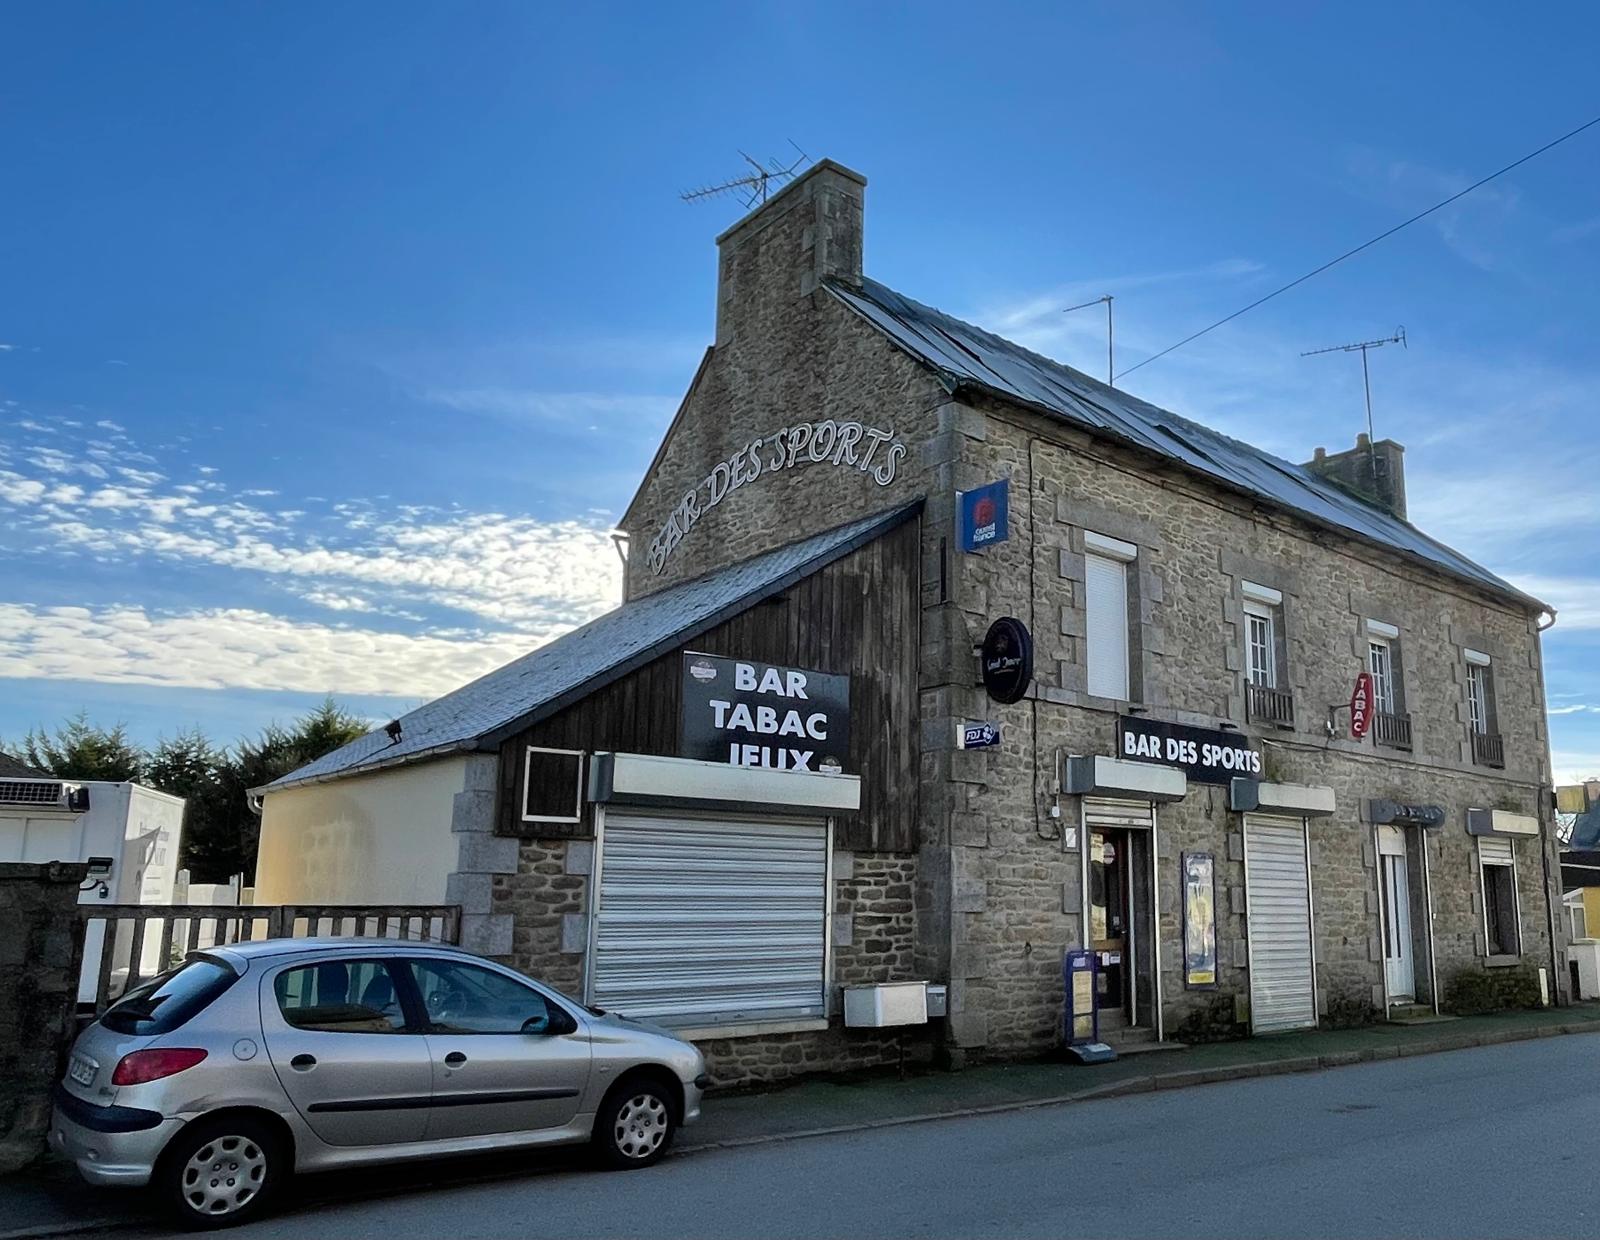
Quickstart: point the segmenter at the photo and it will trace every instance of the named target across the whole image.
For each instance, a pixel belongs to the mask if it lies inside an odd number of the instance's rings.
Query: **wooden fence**
[[[460,908],[454,905],[382,905],[360,906],[312,905],[83,905],[78,908],[86,927],[83,965],[79,987],[80,1007],[92,1006],[97,1015],[132,987],[180,962],[190,952],[240,942],[278,938],[335,937],[367,937],[450,943],[459,942]]]

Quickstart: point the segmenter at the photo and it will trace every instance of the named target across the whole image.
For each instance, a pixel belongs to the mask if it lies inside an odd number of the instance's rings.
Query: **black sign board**
[[[1033,641],[1027,628],[1019,619],[1003,616],[992,623],[985,637],[980,654],[983,682],[990,696],[1000,703],[1014,703],[1024,697],[1031,682],[1033,667]]]
[[[1247,736],[1240,733],[1206,729],[1130,716],[1119,716],[1117,758],[1163,764],[1182,769],[1190,781],[1225,785],[1238,776],[1259,778],[1263,770],[1261,755]]]
[[[839,774],[848,762],[850,737],[849,676],[686,652],[682,656],[682,701],[679,751],[681,756],[745,766]]]

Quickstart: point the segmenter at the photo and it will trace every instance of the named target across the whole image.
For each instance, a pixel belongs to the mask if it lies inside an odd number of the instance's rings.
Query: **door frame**
[[[1374,824],[1374,852],[1379,892],[1378,907],[1380,944],[1384,945],[1382,979],[1384,988],[1385,1014],[1406,996],[1396,994],[1390,986],[1388,944],[1392,934],[1397,947],[1403,947],[1412,977],[1410,1002],[1415,1003],[1417,970],[1413,910],[1411,906],[1409,851],[1406,828],[1399,826],[1388,827],[1400,838],[1400,852],[1385,852],[1382,843],[1386,826]],[[1406,902],[1406,937],[1403,943],[1398,933],[1400,926],[1390,926],[1392,883],[1385,857],[1398,856],[1406,868],[1404,898]]]
[[[1273,818],[1298,821],[1300,825],[1306,881],[1306,899],[1313,1023],[1305,1027],[1314,1029],[1320,1026],[1321,1011],[1318,993],[1315,906],[1311,875],[1311,842],[1309,833],[1310,819],[1302,815],[1257,814],[1248,812],[1241,815],[1241,827],[1245,896],[1245,920],[1251,1035],[1256,1036],[1257,1014],[1254,993],[1254,936],[1252,932],[1250,867],[1249,862],[1249,826],[1252,818]]]
[[[1161,967],[1159,855],[1159,823],[1157,802],[1147,802],[1149,813],[1149,835],[1151,907],[1149,911],[1151,926],[1151,943],[1153,1028],[1157,1042],[1164,1041],[1164,996]],[[1078,847],[1080,874],[1080,942],[1085,950],[1090,950],[1089,831],[1088,801],[1092,799],[1121,800],[1125,798],[1092,797],[1088,794],[1079,796]],[[1137,965],[1128,952],[1135,974],[1130,983],[1130,993],[1135,997],[1130,1010],[1137,1012]],[[1142,828],[1116,824],[1103,829],[1131,832]],[[1131,903],[1133,874],[1129,869],[1130,899],[1130,928],[1135,924]]]

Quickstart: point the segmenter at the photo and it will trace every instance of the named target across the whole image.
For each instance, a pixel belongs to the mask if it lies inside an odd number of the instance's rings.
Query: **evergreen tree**
[[[89,724],[86,710],[57,728],[53,736],[41,729],[29,731],[23,743],[23,758],[27,763],[61,779],[118,782],[136,779],[141,775],[145,757],[144,752],[127,738],[125,725],[120,723],[109,729]]]

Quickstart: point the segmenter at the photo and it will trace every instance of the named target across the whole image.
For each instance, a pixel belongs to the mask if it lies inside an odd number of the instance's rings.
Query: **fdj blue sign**
[[[960,747],[967,749],[990,747],[999,745],[1001,737],[999,725],[992,722],[978,722],[961,724]]]
[[[1002,480],[958,495],[959,544],[963,551],[970,552],[1008,539],[1008,480]]]

